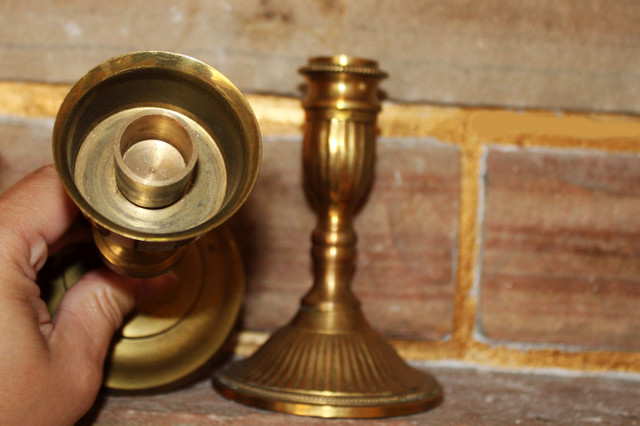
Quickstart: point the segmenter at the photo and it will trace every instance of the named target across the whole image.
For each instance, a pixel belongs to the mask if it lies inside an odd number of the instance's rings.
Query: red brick
[[[640,350],[640,237],[640,159],[637,155],[579,151],[533,150],[503,151],[492,148],[487,155],[486,176],[486,195],[482,259],[480,321],[481,330],[488,338],[498,341],[572,345],[585,348],[612,348],[624,350]]]
[[[380,331],[390,336],[420,339],[439,339],[451,332],[455,273],[454,269],[460,176],[458,152],[455,147],[423,141],[384,140],[378,144],[377,175],[370,196],[356,220],[356,230],[359,238],[357,268],[353,286],[371,323]],[[248,273],[248,290],[244,323],[247,329],[272,330],[287,323],[298,309],[300,299],[311,287],[310,237],[316,218],[304,197],[301,182],[301,140],[270,140],[265,143],[262,170],[255,189],[248,202],[234,221],[234,227],[245,256]]]

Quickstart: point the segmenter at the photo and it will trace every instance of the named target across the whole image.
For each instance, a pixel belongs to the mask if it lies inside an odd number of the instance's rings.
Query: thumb
[[[164,274],[154,278],[136,279],[120,275],[106,268],[99,268],[88,273],[71,287],[64,295],[58,307],[49,339],[49,345],[52,363],[56,364],[56,369],[67,377],[84,378],[85,385],[98,391],[102,380],[103,365],[109,346],[114,334],[121,325],[125,316],[133,309],[139,294],[149,297],[149,293],[159,293],[174,284],[176,280],[174,273]]]

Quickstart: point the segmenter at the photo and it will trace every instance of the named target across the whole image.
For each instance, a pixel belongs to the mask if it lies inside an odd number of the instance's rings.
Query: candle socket
[[[197,141],[186,123],[181,121],[179,117],[168,111],[141,116],[124,125],[117,132],[113,147],[115,162],[115,175],[118,188],[128,200],[141,207],[152,208],[166,207],[179,200],[185,193],[191,181],[198,155]]]

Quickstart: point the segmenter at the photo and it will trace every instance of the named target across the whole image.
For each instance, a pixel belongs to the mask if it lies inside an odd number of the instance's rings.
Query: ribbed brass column
[[[307,189],[318,216],[318,223],[312,235],[312,254],[314,269],[314,285],[302,301],[300,310],[290,323],[278,331],[252,356],[227,366],[216,374],[215,384],[224,396],[246,404],[273,410],[308,416],[369,418],[411,414],[436,406],[442,398],[442,389],[434,378],[407,365],[384,338],[370,327],[350,286],[355,267],[356,235],[353,226],[353,216],[364,200],[373,180],[375,155],[376,117],[380,109],[378,82],[387,75],[379,69],[376,62],[344,56],[313,58],[300,72],[308,79],[307,94],[302,103],[307,114],[303,146],[303,163]]]

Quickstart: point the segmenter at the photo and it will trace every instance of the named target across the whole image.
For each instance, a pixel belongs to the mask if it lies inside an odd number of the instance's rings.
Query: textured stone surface
[[[640,239],[640,159],[637,154],[609,154],[593,151],[529,150],[503,151],[491,148],[486,159],[486,192],[481,282],[480,331],[494,341],[551,343],[591,348],[640,349]]]
[[[640,425],[640,383],[637,375],[624,378],[571,375],[519,374],[458,368],[429,367],[429,371],[444,385],[445,401],[434,410],[410,416],[376,420],[375,424],[413,425],[418,424],[454,424],[458,425],[505,424],[539,425],[546,424],[579,424]],[[102,397],[88,416],[79,424],[110,425],[163,425],[228,424],[257,425],[286,424],[337,424],[334,421],[268,412],[244,406],[224,399],[213,390],[209,379],[179,391],[151,396],[123,397]],[[357,420],[340,420],[339,424],[362,424]]]
[[[51,136],[53,121],[49,119],[29,119],[0,117],[0,192],[5,190],[25,175],[46,164],[52,163]]]
[[[441,338],[451,332],[455,270],[454,266],[460,177],[458,151],[456,147],[423,140],[383,140],[379,141],[375,183],[368,199],[356,220],[356,231],[359,236],[357,269],[353,288],[363,303],[363,309],[374,327],[388,336],[421,339]],[[305,199],[301,182],[301,139],[269,140],[265,143],[262,169],[256,186],[247,204],[233,221],[236,235],[243,250],[248,271],[248,286],[244,324],[247,329],[272,330],[287,323],[298,309],[300,299],[311,287],[310,235],[315,225],[315,216]]]
[[[354,2],[345,0],[248,0],[242,1],[160,0],[151,7],[142,0],[40,2],[36,0],[13,0],[0,3],[0,79],[60,82],[73,82],[95,65],[112,56],[134,50],[162,49],[182,52],[198,57],[218,68],[243,89],[248,91],[295,94],[302,80],[295,72],[310,56],[344,53],[378,59],[391,76],[384,86],[390,97],[403,100],[458,104],[525,106],[548,108],[619,110],[640,111],[640,77],[637,72],[640,56],[640,2],[636,0],[548,0],[524,2],[513,0],[450,1],[426,0],[399,3],[393,0],[367,0]]]

